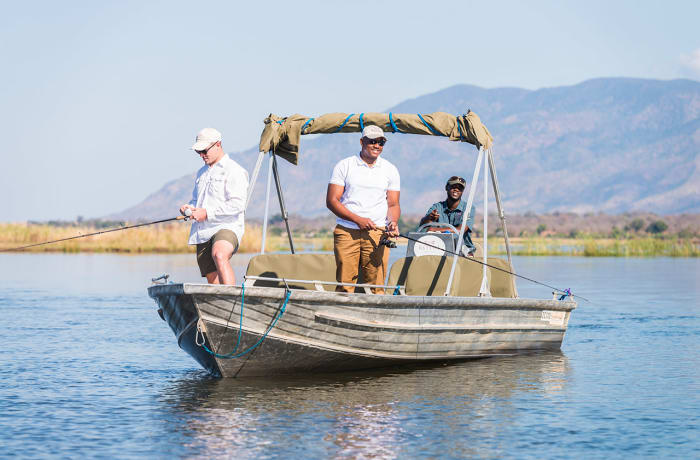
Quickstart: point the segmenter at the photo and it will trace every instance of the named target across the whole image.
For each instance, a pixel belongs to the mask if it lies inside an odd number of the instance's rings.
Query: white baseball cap
[[[382,138],[386,138],[382,129],[375,125],[369,125],[365,126],[362,132],[362,136],[371,139]]]
[[[221,133],[217,130],[213,128],[204,128],[197,134],[196,141],[192,147],[192,150],[204,150],[214,143],[221,141],[222,137]]]

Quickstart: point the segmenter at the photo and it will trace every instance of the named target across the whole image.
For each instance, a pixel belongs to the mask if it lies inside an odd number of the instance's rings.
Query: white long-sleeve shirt
[[[218,231],[222,229],[232,230],[236,235],[240,245],[244,232],[244,213],[249,181],[247,171],[226,154],[212,166],[205,165],[198,171],[190,205],[199,208],[204,208],[207,213],[207,219],[202,222],[193,222],[188,243],[192,245],[207,242]]]

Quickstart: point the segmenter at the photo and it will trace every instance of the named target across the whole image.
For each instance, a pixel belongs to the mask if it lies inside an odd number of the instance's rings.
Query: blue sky
[[[403,2],[374,1],[234,2],[117,1],[3,2],[0,23],[0,56],[4,65],[0,77],[0,138],[4,143],[0,190],[7,199],[1,221],[68,219],[106,215],[135,204],[168,181],[200,168],[201,161],[188,149],[200,127],[214,126],[223,132],[225,150],[232,152],[255,146],[266,114],[382,111],[406,99],[462,83],[491,88],[509,86],[533,89],[574,84],[595,77],[687,78],[700,79],[700,2],[605,1]]]

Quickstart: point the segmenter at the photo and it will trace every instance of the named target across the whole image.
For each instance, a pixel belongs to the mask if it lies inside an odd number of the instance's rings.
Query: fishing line
[[[398,236],[405,239],[442,251],[451,255],[456,255],[465,259],[506,273],[526,280],[539,285],[553,289],[559,293],[570,295],[572,297],[577,297],[590,303],[590,300],[578,295],[573,294],[570,289],[564,290],[516,273],[494,266],[471,257],[467,257],[462,254],[460,254],[415,239],[403,234],[399,234]],[[384,233],[388,233],[385,230]]]
[[[184,216],[181,216],[145,223],[127,226],[95,232],[92,233],[65,238],[39,243],[37,243],[19,247],[4,249],[0,249],[0,252],[6,252],[17,251],[33,247],[71,240],[113,232],[146,226],[178,220],[183,220],[188,221],[191,217],[191,209],[186,209]]]

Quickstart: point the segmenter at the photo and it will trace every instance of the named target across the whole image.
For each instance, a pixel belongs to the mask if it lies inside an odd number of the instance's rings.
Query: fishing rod
[[[573,297],[577,297],[590,303],[590,300],[579,295],[574,295],[569,288],[564,290],[530,278],[489,264],[481,261],[473,257],[467,257],[462,254],[459,254],[455,252],[429,244],[410,237],[404,234],[400,234],[397,236],[405,239],[442,251],[451,255],[456,255],[470,261],[486,266],[529,281],[536,284],[544,286],[566,295]],[[390,243],[384,242],[385,243],[388,247]],[[382,231],[386,234],[389,232]]]
[[[65,238],[39,243],[37,243],[19,247],[4,249],[0,249],[0,252],[6,252],[17,251],[33,247],[71,240],[113,232],[146,226],[178,220],[182,220],[186,221],[190,219],[193,212],[189,208],[185,210],[185,215],[151,222],[127,226],[95,232],[92,233]]]

